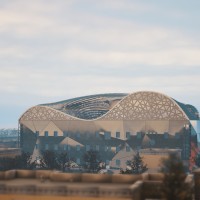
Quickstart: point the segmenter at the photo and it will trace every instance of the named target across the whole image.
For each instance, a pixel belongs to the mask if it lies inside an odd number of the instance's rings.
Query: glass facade
[[[52,104],[48,104],[44,106],[39,105],[31,108],[23,114],[20,120],[20,145],[23,151],[25,151],[41,155],[41,152],[46,149],[64,151],[70,150],[70,154],[75,160],[86,151],[92,149],[98,151],[101,156],[103,161],[110,160],[111,165],[120,165],[120,160],[122,167],[124,162],[121,158],[130,155],[129,151],[142,151],[145,149],[180,149],[183,160],[187,160],[190,156],[191,142],[198,143],[195,139],[197,134],[196,129],[191,126],[196,123],[198,116],[197,110],[190,105],[183,104],[165,95],[159,93],[144,91],[126,95],[112,94],[97,95],[59,102]],[[34,152],[35,147],[38,151]]]
[[[49,145],[47,144],[45,144],[45,150],[49,150]]]
[[[130,139],[130,132],[126,132],[126,139]]]
[[[57,137],[58,136],[58,132],[56,131],[54,131],[54,137]]]
[[[104,139],[106,140],[110,140],[111,138],[111,133],[109,132],[105,132],[104,135]]]
[[[116,161],[116,165],[119,166],[120,166],[121,162],[118,158]]]
[[[95,150],[98,151],[100,150],[99,145],[96,145],[96,146]]]
[[[36,131],[36,135],[38,138],[39,134],[39,131]]]
[[[68,137],[68,135],[67,131],[64,131],[63,134],[64,137]]]
[[[126,146],[126,152],[130,152],[130,146]]]
[[[45,131],[44,133],[45,137],[48,137],[48,131]]]
[[[54,150],[57,151],[58,149],[58,145],[56,144],[54,144]]]
[[[120,132],[116,132],[116,138],[120,138]]]
[[[90,151],[90,145],[86,145],[86,151]]]
[[[80,151],[80,145],[76,145],[76,150],[79,151]]]

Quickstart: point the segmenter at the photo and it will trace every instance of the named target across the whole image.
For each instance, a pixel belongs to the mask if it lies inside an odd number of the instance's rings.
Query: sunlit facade
[[[163,94],[149,91],[142,91],[129,94],[104,94],[87,96],[54,103],[38,105],[27,110],[19,119],[20,129],[20,143],[23,151],[27,151],[33,154],[33,160],[40,156],[43,150],[62,151],[67,151],[70,158],[74,160],[77,164],[81,164],[83,155],[87,151],[92,149],[99,152],[103,162],[112,167],[120,168],[125,166],[127,160],[131,159],[135,152],[138,151],[142,153],[157,149],[157,154],[161,148],[160,155],[166,149],[179,151],[183,160],[188,161],[190,156],[190,146],[192,141],[197,146],[197,136],[199,132],[199,114],[196,108],[193,106],[181,103]]]

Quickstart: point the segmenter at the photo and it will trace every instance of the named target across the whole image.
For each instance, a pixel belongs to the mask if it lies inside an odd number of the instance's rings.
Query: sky
[[[181,102],[194,105],[200,112],[200,0],[179,0],[175,1],[145,0],[69,0],[0,0],[0,128],[18,128],[18,118],[29,108],[39,104],[54,102],[76,97],[94,94],[109,93],[131,93],[144,90],[161,92]]]

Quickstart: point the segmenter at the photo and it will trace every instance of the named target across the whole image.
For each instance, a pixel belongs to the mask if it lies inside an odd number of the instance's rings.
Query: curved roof
[[[176,101],[178,104],[183,110],[186,114],[190,120],[198,120],[199,118],[199,113],[197,109],[193,106],[188,104],[184,104],[177,101]]]
[[[119,93],[115,93],[111,94],[105,94],[93,95],[75,98],[67,100],[54,103],[46,104],[42,104],[42,106],[47,106],[60,111],[69,115],[72,116],[82,119],[95,119],[103,115],[109,111],[112,107],[124,97],[128,95],[127,94]]]
[[[94,95],[76,98],[49,104],[43,104],[33,107],[29,109],[21,116],[20,120],[85,120],[89,121],[94,120],[180,120],[199,119],[198,112],[195,107],[181,103],[163,94],[155,92],[147,91],[142,91],[129,94],[120,93],[110,94],[104,94]]]

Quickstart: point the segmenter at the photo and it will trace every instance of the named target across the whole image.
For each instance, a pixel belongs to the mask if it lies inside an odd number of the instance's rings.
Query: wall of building
[[[82,158],[85,152],[91,149],[98,151],[103,162],[105,162],[113,167],[117,167],[120,168],[126,166],[126,161],[132,157],[137,150],[143,148],[176,148],[183,149],[183,158],[188,159],[190,148],[189,140],[183,142],[185,137],[184,126],[188,121],[183,121],[175,123],[174,121],[106,121],[99,121],[95,127],[94,122],[87,122],[81,121],[79,124],[78,121],[55,121],[33,121],[31,122],[25,123],[29,128],[24,125],[21,126],[21,144],[22,150],[27,151],[33,154],[33,160],[40,156],[42,151],[48,150],[55,151],[67,151],[71,159],[72,159],[79,164],[82,162]],[[147,141],[142,141],[144,138],[144,134],[148,135]],[[170,135],[169,130],[177,131]],[[177,132],[181,136],[177,137]],[[108,134],[108,139],[105,135]],[[155,146],[152,142],[156,143]]]
[[[21,145],[23,149],[32,151],[36,157],[42,150],[53,150],[66,149],[66,146],[69,146],[71,156],[81,159],[82,153],[91,149],[98,150],[104,161],[109,162],[116,166],[119,158],[125,163],[124,157],[131,155],[138,150],[146,148],[164,148],[169,149],[177,148],[182,150],[182,160],[189,160],[191,137],[196,134],[195,128],[198,132],[200,126],[198,122],[192,122],[192,127],[190,124],[187,106],[184,104],[176,102],[175,100],[163,94],[147,91],[142,91],[127,95],[110,109],[106,107],[107,111],[93,120],[87,120],[89,115],[98,108],[96,103],[88,105],[88,99],[79,99],[81,103],[72,108],[72,115],[66,113],[61,111],[57,108],[50,105],[43,105],[35,106],[27,110],[20,118],[20,124],[24,127],[21,131]],[[84,111],[85,116],[84,120],[75,115],[77,108],[80,112]],[[63,104],[63,108],[66,109],[67,104]],[[113,96],[107,95],[111,98]],[[191,110],[190,115],[193,114]]]
[[[120,132],[120,139],[126,139],[126,132],[130,132],[131,134],[135,135],[139,132],[150,132],[163,133],[167,132],[171,135],[174,135],[182,129],[185,125],[189,123],[189,121],[185,120],[174,121],[170,120],[151,120],[153,121],[148,120],[132,121],[128,120],[120,121],[113,120],[104,121],[100,120],[90,121],[77,120],[69,121],[59,121],[53,120],[55,121],[23,121],[22,123],[33,132],[39,131],[40,136],[44,136],[44,132],[47,131],[49,132],[49,136],[53,136],[55,130],[57,131],[59,136],[63,136],[63,131],[83,134],[87,133],[104,132],[110,132],[112,137],[115,137],[116,132]]]

